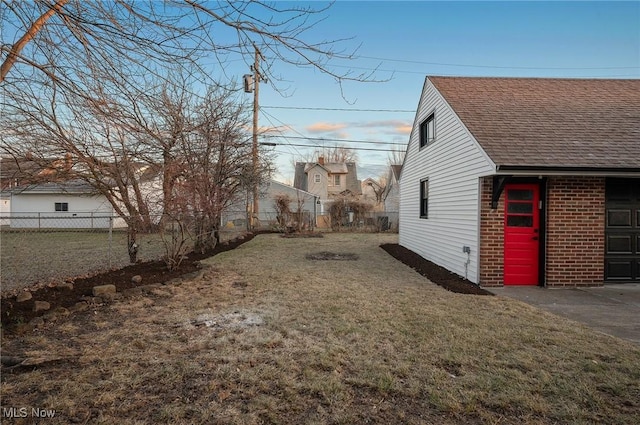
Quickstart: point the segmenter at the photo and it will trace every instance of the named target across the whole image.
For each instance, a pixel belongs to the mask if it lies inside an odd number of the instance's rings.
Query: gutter
[[[640,167],[584,167],[554,166],[546,167],[522,165],[496,165],[496,175],[536,175],[540,176],[573,175],[596,176],[625,176],[640,177]]]

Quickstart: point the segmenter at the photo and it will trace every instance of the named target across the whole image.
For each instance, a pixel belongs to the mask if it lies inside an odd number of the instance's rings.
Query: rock
[[[31,292],[27,291],[24,291],[17,295],[16,300],[18,302],[24,302],[33,298]]]
[[[115,285],[111,284],[107,284],[109,285],[101,285],[93,287],[92,292],[94,297],[98,297],[103,295],[106,294],[112,294],[117,292],[116,289]]]
[[[167,286],[171,285],[178,286],[182,284],[183,283],[183,279],[179,277],[177,277],[164,282],[162,284]]]
[[[81,302],[77,302],[74,306],[73,305],[70,309],[71,312],[77,312],[86,311],[88,308],[88,303],[84,301],[79,301]]]
[[[60,290],[67,290],[72,291],[74,287],[72,282],[62,282],[57,285],[57,289]]]
[[[18,324],[14,330],[17,335],[23,335],[33,331],[33,326],[29,323],[21,323],[23,324]]]
[[[69,310],[65,308],[60,306],[61,307],[58,307],[51,312],[51,314],[57,317],[65,317],[70,315],[70,311]]]
[[[139,284],[143,281],[142,276],[138,275],[136,275],[131,278],[131,281],[136,284]]]
[[[107,302],[111,302],[117,300],[119,300],[123,298],[123,295],[120,293],[115,292],[117,293],[106,293],[102,295],[103,301]]]
[[[199,271],[188,273],[183,275],[182,278],[183,281],[196,281],[200,280],[204,277],[205,271],[206,270],[199,270]]]
[[[138,296],[142,294],[142,289],[138,288],[140,287],[134,287],[136,288],[125,289],[123,292],[123,296],[126,297],[133,297]]]
[[[45,301],[35,301],[34,304],[34,310],[35,312],[46,311],[50,309],[50,303]]]
[[[44,319],[41,317],[36,317],[29,321],[29,325],[33,327],[36,327],[44,325]]]

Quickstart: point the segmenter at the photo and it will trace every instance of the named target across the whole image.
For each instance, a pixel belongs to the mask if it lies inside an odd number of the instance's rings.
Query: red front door
[[[540,238],[539,229],[540,214],[539,205],[539,186],[535,184],[507,184],[504,191],[505,199],[504,226],[504,285],[537,285],[539,281],[539,242]]]

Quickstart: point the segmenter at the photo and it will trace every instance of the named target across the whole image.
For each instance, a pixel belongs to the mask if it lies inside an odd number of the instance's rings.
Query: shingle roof
[[[63,193],[67,193],[92,194],[97,193],[95,188],[86,182],[78,179],[74,179],[61,182],[47,182],[17,187],[11,191],[14,193],[36,194],[41,193],[52,193],[56,194]]]
[[[569,168],[640,169],[640,80],[555,79],[533,78],[494,78],[428,77],[490,157],[499,168]]]
[[[326,163],[322,165],[316,162],[307,163],[303,162],[296,162],[295,166],[294,187],[303,190],[308,190],[308,177],[307,172],[315,166],[319,166],[325,168],[329,174],[346,174],[346,188],[355,194],[361,194],[360,182],[357,178],[357,169],[356,164],[352,162],[342,163]]]

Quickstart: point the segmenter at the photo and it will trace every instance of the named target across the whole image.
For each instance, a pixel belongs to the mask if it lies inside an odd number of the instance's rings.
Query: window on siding
[[[336,186],[340,186],[341,182],[341,176],[338,174],[337,174],[333,176],[334,178],[334,185]]]
[[[420,181],[420,218],[428,218],[428,209],[429,187],[429,178]]]
[[[434,117],[435,117],[434,113],[430,114],[420,125],[420,146],[421,148],[430,144],[434,142],[435,138],[435,122]]]
[[[55,205],[55,211],[68,211],[68,203],[66,202],[56,202]]]
[[[320,174],[316,174],[315,173],[314,178],[315,183],[319,183],[321,182],[321,178]]]

